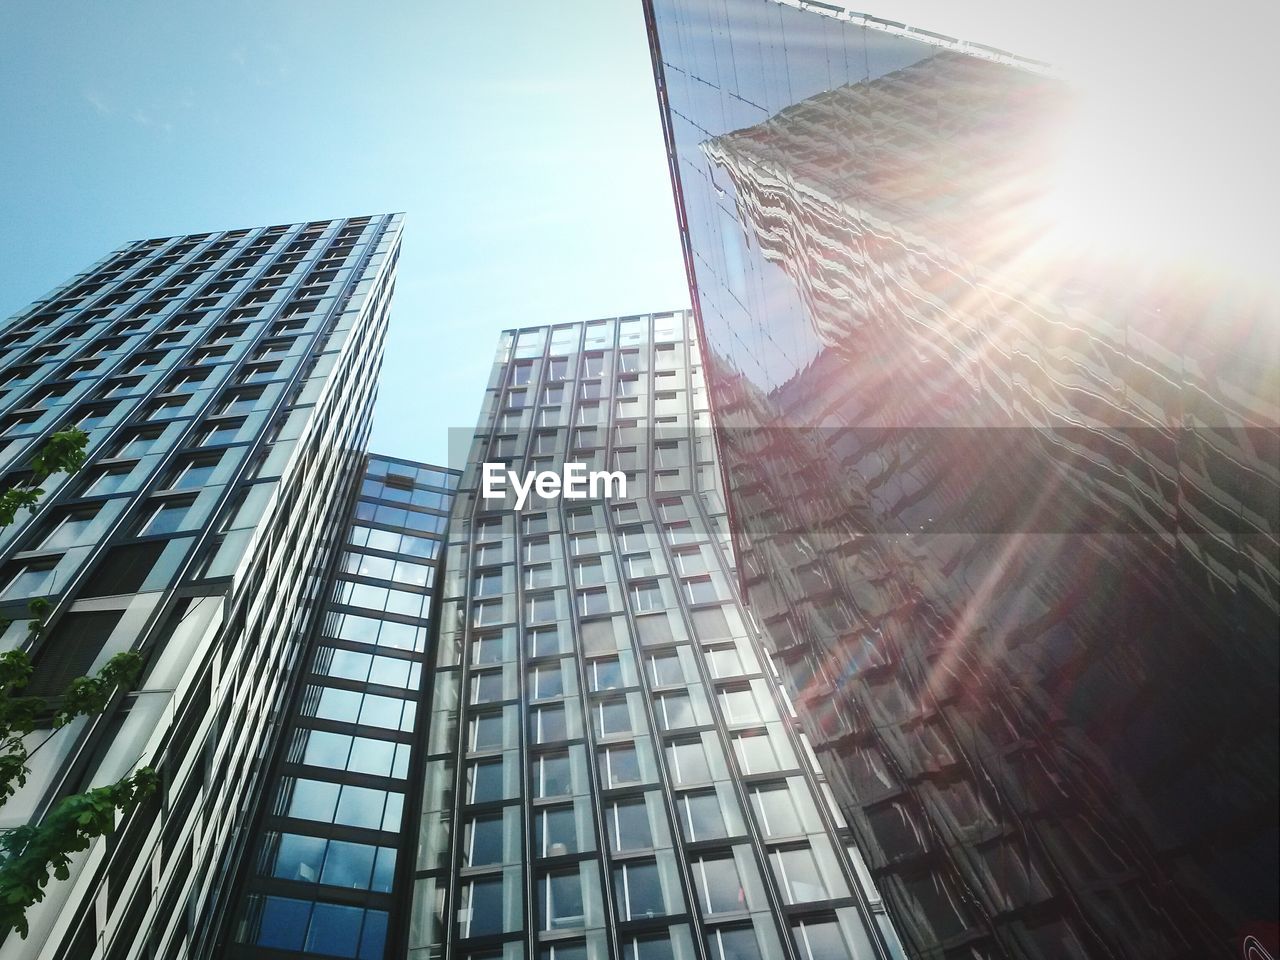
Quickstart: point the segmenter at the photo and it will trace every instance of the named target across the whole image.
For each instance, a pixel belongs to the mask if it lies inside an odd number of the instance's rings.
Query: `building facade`
[[[313,642],[308,646],[272,773],[260,793],[260,817],[251,837],[232,931],[215,954],[227,958],[323,956],[377,960],[404,955],[403,935],[417,833],[410,828],[416,808],[431,669],[433,597],[457,474],[444,469],[373,455],[369,460],[337,555],[326,608]]]
[[[906,947],[912,957],[1238,957],[1251,936],[1275,949],[1277,889],[1277,643],[1280,603],[1280,416],[1276,308],[1150,261],[1117,265],[1090,251],[1051,244],[1041,201],[1053,186],[1052,140],[1071,107],[1070,90],[1034,63],[816,4],[647,0],[646,13],[682,232],[744,591]]]
[[[449,529],[430,717],[408,956],[414,958],[582,960],[826,960],[901,956],[892,928],[754,630],[738,601],[698,343],[689,314],[670,313],[510,331],[502,336],[477,430],[459,439],[457,453],[466,463]],[[502,464],[518,474],[561,471],[566,462],[625,476],[626,496],[568,499],[544,493],[515,510],[511,498],[483,498],[484,463]]]
[[[141,679],[98,716],[32,735],[32,777],[0,810],[0,827],[40,818],[61,795],[110,783],[146,764],[160,773],[160,788],[113,833],[74,858],[69,880],[50,882],[44,901],[29,910],[30,936],[4,938],[0,957],[173,957],[206,955],[224,911],[287,694],[324,599],[321,590],[361,474],[399,248],[401,216],[384,215],[143,241],[127,244],[13,318],[0,331],[0,464],[7,487],[24,480],[31,456],[54,431],[76,424],[89,433],[88,463],[79,474],[50,478],[36,508],[0,532],[0,613],[11,622],[2,639],[5,649],[27,646],[28,601],[48,598],[46,628],[29,651],[35,666],[28,693],[52,696],[120,651],[139,650],[146,663]]]

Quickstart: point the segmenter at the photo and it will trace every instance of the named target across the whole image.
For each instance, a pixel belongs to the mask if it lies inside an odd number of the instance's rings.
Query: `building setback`
[[[135,688],[115,698],[103,715],[32,735],[40,746],[27,784],[0,809],[0,826],[12,827],[39,817],[60,797],[153,766],[160,772],[160,789],[113,834],[74,858],[69,881],[49,883],[44,901],[29,911],[30,937],[10,934],[0,946],[0,958],[205,956],[224,912],[286,696],[319,609],[329,561],[361,474],[399,248],[401,216],[386,215],[141,241],[127,244],[10,320],[0,331],[0,464],[7,486],[21,481],[30,457],[53,431],[77,424],[89,433],[88,464],[77,475],[52,477],[36,509],[0,532],[0,614],[13,622],[0,638],[6,650],[26,645],[27,602],[43,596],[52,604],[43,636],[30,650],[36,668],[28,692],[50,696],[120,651],[138,650],[147,664]]]
[[[1091,251],[1052,245],[1039,200],[1053,186],[1051,142],[1070,104],[1070,91],[1032,63],[816,4],[645,0],[655,71],[745,595],[910,956],[924,958],[1202,957],[1245,953],[1251,935],[1275,948],[1277,889],[1277,642],[1280,631],[1280,415],[1275,308],[1151,262],[1118,267]]]
[[[477,430],[458,442],[467,462],[452,515],[443,586],[408,955],[413,957],[667,960],[820,960],[898,956],[895,936],[750,622],[738,602],[699,349],[689,315],[681,311],[503,333]],[[560,471],[566,462],[626,474],[626,499],[535,498],[518,511],[507,501],[480,498],[482,463],[498,463],[517,472]]]

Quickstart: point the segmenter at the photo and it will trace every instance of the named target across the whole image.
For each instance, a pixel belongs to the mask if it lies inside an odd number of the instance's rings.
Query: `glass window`
[[[503,719],[501,713],[475,715],[471,720],[471,750],[478,750],[494,749],[502,746],[503,738]]]
[[[320,883],[349,888],[369,889],[377,848],[371,845],[335,840],[329,842]]]
[[[478,665],[485,665],[499,663],[504,659],[502,637],[480,637],[472,642],[472,663]]]
[[[596,533],[593,532],[574,534],[570,539],[571,552],[575,556],[580,556],[599,552],[599,547]]]
[[[282,879],[313,883],[319,879],[327,844],[327,840],[321,838],[285,833],[280,836],[279,844],[271,875]]]
[[[524,550],[523,557],[525,563],[538,563],[550,561],[551,557],[551,545],[549,539],[537,539],[524,542]]]
[[[533,708],[531,720],[531,735],[535,743],[546,743],[560,741],[568,738],[565,707],[561,705]]]
[[[302,948],[313,902],[280,897],[267,896],[263,901],[261,922],[256,942],[258,946],[289,950],[298,950]]]
[[[467,797],[469,803],[484,803],[502,799],[504,794],[503,773],[503,765],[500,759],[473,762],[467,769]]]
[[[629,592],[634,610],[639,613],[661,609],[664,607],[661,590],[657,582],[646,582],[634,583],[629,586]]]
[[[750,793],[754,812],[767,837],[774,838],[799,835],[804,832],[802,823],[789,787],[786,783],[752,786]]]
[[[657,698],[657,715],[663,730],[670,730],[693,726],[697,723],[690,696],[685,692],[660,694]]]
[[[675,651],[656,654],[650,654],[647,658],[650,669],[650,675],[655,686],[665,686],[680,685],[684,683],[685,679],[679,656]]]
[[[471,867],[500,863],[503,857],[503,816],[500,812],[472,818],[467,824],[464,845],[465,865]]]
[[[777,771],[781,768],[768,733],[763,731],[753,731],[733,735],[733,741],[735,750],[744,773],[748,774]]]
[[[710,960],[763,960],[755,930],[750,926],[719,927],[707,934],[707,947]],[[837,955],[831,954],[831,960],[836,960]],[[805,960],[820,960],[816,956]]]
[[[534,667],[532,673],[532,699],[544,699],[562,696],[564,691],[562,670],[558,663],[549,665],[541,664]]]
[[[600,701],[596,706],[594,711],[597,727],[597,733],[601,736],[612,736],[629,734],[632,730],[630,714],[627,701],[623,698]]]
[[[598,586],[605,582],[603,563],[597,557],[592,559],[576,561],[574,564],[575,584],[580,587]]]
[[[528,631],[529,657],[539,657],[552,656],[564,652],[564,645],[559,631],[553,627],[541,627]]]
[[[460,935],[465,938],[482,936],[502,932],[504,912],[503,907],[503,883],[500,877],[473,880],[465,889],[465,906],[461,912],[460,923]]]
[[[698,858],[691,865],[700,906],[705,916],[747,910],[746,895],[733,855]]]
[[[711,778],[710,770],[702,741],[698,739],[672,741],[666,748],[667,758],[672,777],[677,784],[707,783]]]
[[[616,802],[606,807],[606,817],[611,849],[614,853],[653,848],[653,841],[646,801],[642,798]]]
[[[525,566],[524,571],[524,584],[526,589],[545,589],[555,585],[554,571],[550,563]]]
[[[603,589],[580,590],[577,594],[580,616],[591,616],[609,612],[610,606],[607,591]]]
[[[92,510],[69,513],[54,523],[40,543],[39,548],[49,550],[69,548],[86,541],[88,530],[96,516],[98,507]]]
[[[852,960],[852,956],[841,932],[837,921],[833,918],[828,920],[800,920],[793,923],[791,930],[793,940],[802,960]]]
[[[615,891],[619,916],[624,920],[630,920],[661,916],[667,913],[663,896],[658,864],[652,861],[625,862],[614,867]]]
[[[656,575],[657,571],[653,558],[647,553],[625,557],[624,561],[628,578],[649,577]]]
[[[536,814],[537,848],[541,856],[561,856],[578,852],[576,821],[574,808],[570,805],[541,808]]]
[[[616,746],[603,749],[600,755],[603,762],[603,778],[607,787],[613,788],[641,782],[638,760],[635,748],[631,746]]]
[[[89,482],[84,491],[84,496],[102,496],[112,494],[122,489],[125,485],[133,467],[121,467],[119,468],[109,468],[98,471]]]
[[[286,814],[291,818],[311,820],[328,823],[332,821],[340,790],[340,785],[328,782],[299,778],[295,779],[287,778],[282,782],[282,790],[289,793],[289,801]]]
[[[581,879],[578,866],[569,869],[554,871],[547,874],[539,885],[539,910],[540,930],[557,930],[584,926],[585,921]]]
[[[678,806],[686,839],[690,842],[719,839],[729,836],[723,815],[721,802],[715,791],[708,790],[682,794],[678,800]]]
[[[478,597],[494,596],[502,594],[502,575],[501,570],[479,571],[475,577],[473,587],[473,594]]]
[[[478,704],[496,702],[504,699],[503,682],[503,675],[501,669],[476,673],[472,677],[472,704]]]
[[[567,752],[540,754],[535,762],[534,768],[535,780],[534,784],[536,796],[540,798],[567,796],[572,792],[572,784],[570,760]]]
[[[783,891],[787,903],[794,904],[826,899],[829,895],[811,849],[805,846],[772,850],[770,855],[776,878]]]
[[[55,572],[55,562],[43,562],[24,564],[11,568],[12,574],[8,582],[0,593],[0,599],[25,598],[38,596],[52,591]]]
[[[723,689],[719,694],[721,706],[727,722],[731,724],[737,724],[759,722],[762,718],[754,697],[753,692],[749,687]]]
[[[592,692],[596,692],[621,688],[622,684],[621,666],[617,657],[594,659],[588,662],[587,671],[590,688]]]
[[[531,622],[544,622],[556,619],[555,601],[554,594],[543,594],[528,597],[526,601],[526,611],[527,619]]]

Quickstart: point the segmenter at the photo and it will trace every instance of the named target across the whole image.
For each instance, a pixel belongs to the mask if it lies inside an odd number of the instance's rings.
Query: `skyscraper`
[[[689,277],[705,345],[707,378],[745,593],[910,955],[921,957],[1114,957],[1238,955],[1250,935],[1275,940],[1277,891],[1277,643],[1280,597],[1277,330],[1275,308],[1144,259],[1135,267],[1051,242],[1043,199],[1053,188],[1053,149],[1072,93],[1036,63],[816,4],[645,2]]]
[[[456,472],[375,455],[369,458],[336,562],[325,612],[301,658],[302,680],[294,694],[272,774],[258,794],[259,821],[248,844],[251,859],[242,868],[242,894],[216,955],[227,957],[322,955],[374,960],[404,955],[404,931],[417,835],[412,825],[418,799],[431,673],[433,599]]]
[[[687,314],[679,312],[510,331],[503,334],[477,430],[460,443],[466,464],[451,520],[443,587],[408,956],[415,958],[622,958],[626,960],[881,957],[897,956],[896,938],[748,617],[738,603],[698,342]],[[510,498],[484,498],[484,463],[506,466],[518,475],[558,474],[568,462],[625,476],[626,496],[570,498],[544,491],[516,510]]]
[[[28,599],[49,598],[48,628],[31,652],[35,669],[29,692],[51,696],[119,651],[138,650],[147,663],[139,682],[98,716],[35,734],[31,779],[0,811],[0,824],[11,827],[39,818],[59,796],[113,781],[145,764],[160,771],[160,787],[117,831],[74,858],[70,880],[50,882],[45,900],[29,911],[30,937],[7,936],[0,957],[114,957],[203,955],[228,901],[232,876],[301,650],[317,619],[329,560],[361,474],[399,248],[401,216],[385,215],[151,240],[127,244],[10,320],[0,333],[4,414],[0,426],[6,487],[20,478],[45,436],[74,424],[89,433],[88,464],[78,475],[52,478],[35,511],[0,532],[0,613],[14,622],[2,636],[6,650],[25,644]]]

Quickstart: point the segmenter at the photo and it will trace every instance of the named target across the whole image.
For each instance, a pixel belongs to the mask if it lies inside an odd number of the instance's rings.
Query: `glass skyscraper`
[[[228,957],[327,955],[371,960],[404,955],[403,932],[416,836],[411,827],[417,806],[429,685],[434,590],[457,473],[372,454],[342,539],[317,636],[302,656],[301,681],[293,696],[273,773],[260,793],[260,819],[249,842],[250,857],[231,935],[216,953]]]
[[[27,693],[52,696],[120,651],[139,650],[147,664],[139,681],[100,715],[32,734],[32,777],[0,810],[0,827],[13,827],[40,817],[60,795],[110,783],[146,764],[160,772],[160,788],[113,833],[74,857],[69,880],[50,882],[44,900],[29,911],[30,936],[4,938],[0,957],[169,957],[205,955],[228,904],[233,877],[297,665],[324,601],[321,591],[361,477],[400,240],[399,214],[138,241],[126,245],[9,320],[0,332],[0,459],[7,487],[23,481],[32,455],[53,431],[75,425],[89,432],[88,463],[78,474],[51,478],[36,508],[0,532],[0,615],[12,622],[1,638],[6,650],[26,646],[29,599],[48,598],[47,628],[30,652],[35,672]]]
[[[1280,608],[1280,408],[1275,308],[1148,261],[1120,265],[1093,251],[1050,245],[1041,201],[1052,188],[1054,139],[1071,104],[1071,91],[1035,63],[822,5],[738,0],[646,0],[646,10],[662,112],[745,600],[756,618],[909,955],[923,958],[1238,957],[1252,935],[1274,941],[1277,898],[1277,612]]]
[[[510,331],[502,336],[477,431],[461,441],[466,464],[451,520],[443,586],[408,956],[415,958],[579,960],[749,960],[895,957],[901,954],[872,884],[752,626],[738,601],[699,348],[689,314],[677,312]],[[536,495],[518,511],[508,499],[483,498],[482,463],[558,473],[566,462],[625,475],[626,497],[576,499]]]

